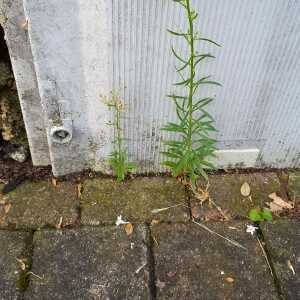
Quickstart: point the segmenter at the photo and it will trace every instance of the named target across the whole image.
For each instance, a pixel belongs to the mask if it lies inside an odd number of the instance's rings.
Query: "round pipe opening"
[[[61,127],[55,127],[57,128],[52,128],[50,133],[52,140],[56,143],[62,144],[69,143],[72,138],[72,135],[70,131],[65,128]]]

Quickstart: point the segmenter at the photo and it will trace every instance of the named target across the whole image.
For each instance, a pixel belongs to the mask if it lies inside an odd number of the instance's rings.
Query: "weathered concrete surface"
[[[106,299],[149,299],[148,286],[148,269],[145,265],[136,275],[136,270],[146,264],[145,228],[136,226],[132,236],[127,236],[123,228],[110,227],[98,228],[91,227],[64,231],[44,230],[36,233],[34,239],[33,272],[44,279],[42,280],[32,276],[29,287],[25,295],[25,299]]]
[[[89,180],[85,182],[83,194],[81,200],[82,210],[81,215],[82,223],[95,225],[103,223],[111,224],[115,222],[118,216],[121,215],[127,220],[134,222],[140,222],[149,221],[156,219],[167,221],[188,221],[189,215],[187,204],[187,197],[184,187],[173,178],[161,177],[153,178],[138,178],[122,183],[118,183],[112,179],[101,179]],[[184,204],[181,206],[175,207],[153,215],[152,210],[172,206],[178,204]]]
[[[289,172],[289,183],[288,187],[289,195],[292,201],[296,201],[296,202],[300,203],[300,171],[293,171]]]
[[[50,164],[49,151],[46,133],[44,115],[41,103],[36,75],[28,33],[27,20],[24,13],[23,0],[1,0],[0,3],[1,10],[2,24],[5,34],[6,40],[17,85],[19,97],[26,129],[33,162],[36,165],[46,165]]]
[[[276,299],[276,293],[272,278],[263,258],[261,250],[254,237],[245,232],[245,224],[241,223],[231,223],[236,229],[229,230],[227,223],[214,223],[206,226],[218,232],[237,241],[247,248],[247,251],[236,247],[230,244],[226,241],[207,232],[195,224],[186,225],[182,224],[175,224],[171,226],[166,224],[153,226],[152,234],[158,242],[158,246],[154,248],[157,282],[157,299],[204,299],[208,300],[223,299],[265,299],[267,300]]]
[[[26,245],[25,241],[29,238],[29,233],[23,232],[12,232],[0,230],[0,245],[1,243],[0,252],[0,299],[7,300],[21,299],[21,292],[18,288],[18,282],[20,277],[21,269],[17,259],[23,259],[24,257]]]
[[[35,183],[31,182],[25,183],[19,186],[17,189],[2,197],[2,207],[0,207],[0,227],[25,228],[39,228],[45,226],[55,226],[60,222],[60,218],[63,217],[63,225],[73,224],[77,217],[77,211],[79,206],[79,202],[77,198],[75,186],[69,183],[63,182],[59,183],[57,186],[53,186],[49,181]]]
[[[210,195],[213,201],[217,204],[232,217],[246,217],[251,209],[255,207],[264,207],[266,202],[271,201],[268,197],[269,194],[280,190],[279,180],[275,173],[253,173],[251,174],[237,174],[215,175],[209,177],[210,188],[209,189]],[[247,197],[242,197],[240,190],[241,186],[245,181],[250,185],[251,191],[251,197],[252,201]],[[199,205],[199,201],[195,200],[191,200],[192,207]]]
[[[275,270],[283,292],[286,295],[287,299],[293,300],[300,299],[300,220],[292,220],[282,219],[273,223],[269,223],[262,225],[262,229],[267,247],[271,255]],[[289,263],[293,267],[295,274],[293,274],[293,270],[289,267]]]

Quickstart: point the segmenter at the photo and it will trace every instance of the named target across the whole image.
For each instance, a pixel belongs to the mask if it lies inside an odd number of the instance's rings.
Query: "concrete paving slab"
[[[109,227],[87,227],[74,230],[57,231],[53,230],[43,230],[34,234],[33,272],[43,279],[31,276],[29,287],[25,294],[25,299],[61,299],[65,300],[70,299],[149,299],[148,284],[148,276],[147,256],[145,242],[145,227],[135,227],[132,236],[127,236],[123,228]]]
[[[238,217],[247,217],[250,210],[255,207],[264,207],[266,202],[271,201],[268,197],[269,194],[275,192],[280,191],[280,186],[278,178],[276,174],[267,172],[267,173],[232,174],[220,175],[213,175],[209,177],[210,188],[209,189],[210,195],[214,202],[230,215],[235,218]],[[240,191],[241,187],[244,182],[246,182],[250,185],[251,191],[251,197],[252,201],[247,197],[242,196]],[[194,199],[191,202],[192,207],[198,207],[200,202]]]
[[[121,215],[127,220],[134,222],[149,222],[153,219],[176,222],[187,221],[189,218],[189,211],[187,207],[187,196],[184,187],[173,178],[162,177],[144,178],[140,177],[133,180],[126,181],[125,183],[118,183],[112,179],[99,179],[89,180],[85,182],[81,203],[82,210],[81,215],[81,223],[87,225],[110,224],[114,224],[118,216]],[[168,210],[163,211],[157,214],[153,214],[151,210],[172,206],[178,204],[183,204],[182,206],[178,206]]]
[[[167,224],[155,225],[152,230],[152,234],[158,244],[154,249],[157,295],[157,299],[197,299],[201,300],[232,299],[264,299],[268,300],[277,299],[277,295],[273,280],[264,259],[260,248],[255,238],[245,231],[245,223],[219,223],[206,224],[209,228],[223,235],[235,240],[247,248],[247,251],[236,247],[224,240],[211,234],[195,224],[175,224],[171,226]]]
[[[26,232],[12,232],[4,230],[0,230],[0,245],[1,243],[0,252],[0,299],[6,300],[10,300],[21,299],[21,291],[20,280],[22,271],[19,262],[16,260],[25,258],[26,243],[26,239],[29,239],[30,234]]]
[[[300,220],[295,220],[281,219],[271,223],[263,224],[262,229],[266,243],[272,258],[273,263],[281,288],[287,299],[293,300],[300,299]]]
[[[79,206],[79,202],[76,195],[76,187],[70,183],[62,182],[55,186],[51,183],[47,181],[43,181],[39,182],[27,182],[21,185],[13,191],[1,197],[6,204],[6,208],[10,207],[6,213],[3,204],[0,208],[0,227],[5,228],[9,227],[14,228],[39,228],[45,226],[55,226],[60,222],[60,218],[63,217],[63,224],[73,224],[77,217],[77,211]]]

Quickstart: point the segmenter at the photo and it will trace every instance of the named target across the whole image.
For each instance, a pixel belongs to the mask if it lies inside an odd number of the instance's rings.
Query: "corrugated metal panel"
[[[200,49],[214,53],[218,58],[201,66],[200,74],[213,74],[218,81],[222,82],[223,88],[205,88],[200,93],[204,95],[216,95],[216,100],[210,109],[216,120],[216,126],[219,130],[217,137],[221,149],[238,149],[258,147],[261,151],[260,160],[256,166],[293,167],[299,166],[300,90],[299,80],[300,54],[300,2],[281,0],[254,0],[250,1],[234,0],[198,0],[192,2],[200,14],[198,26],[204,36],[212,38],[223,45],[221,49],[200,45]],[[177,79],[173,66],[175,62],[170,52],[170,45],[175,44],[184,53],[183,45],[177,40],[172,40],[166,32],[166,28],[184,28],[185,21],[182,10],[171,1],[161,0],[127,0],[121,1],[113,0],[113,28],[114,88],[119,89],[126,102],[128,110],[124,123],[125,131],[131,157],[141,162],[143,171],[161,170],[160,161],[161,140],[167,137],[158,129],[168,120],[175,117],[173,105],[164,96],[173,89],[172,84]]]

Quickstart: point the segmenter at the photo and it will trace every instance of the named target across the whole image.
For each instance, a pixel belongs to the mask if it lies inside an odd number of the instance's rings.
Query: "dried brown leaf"
[[[293,203],[292,202],[288,202],[284,200],[275,193],[271,193],[269,196],[269,198],[273,200],[273,204],[277,204],[276,205],[283,208],[284,209],[293,209],[294,207]]]
[[[251,192],[251,190],[250,185],[246,182],[244,182],[241,187],[240,191],[242,195],[242,196],[246,197],[250,196]]]
[[[133,232],[134,227],[133,226],[131,223],[127,223],[129,224],[125,224],[124,227],[125,231],[127,235],[131,235]]]
[[[25,264],[26,260],[27,259],[15,259],[19,262],[21,270],[24,271],[26,270],[26,262]]]
[[[80,198],[81,198],[83,190],[83,186],[82,183],[79,183],[77,186],[77,197]]]
[[[226,276],[225,281],[229,283],[233,283],[234,282],[234,278],[230,277],[227,277]]]
[[[56,226],[57,229],[62,229],[63,225],[63,217],[60,217],[59,222]]]
[[[268,202],[270,203],[266,203],[269,207],[270,211],[274,213],[280,212],[284,209],[282,207],[278,205],[273,202]]]
[[[5,214],[7,214],[11,208],[12,205],[10,203],[6,203],[4,206],[4,210]]]
[[[154,219],[152,220],[150,225],[152,226],[160,223],[160,220]]]
[[[53,178],[51,179],[52,185],[56,187],[58,184],[58,183],[57,179],[53,177]]]
[[[288,268],[292,271],[293,275],[296,275],[295,270],[290,260],[288,260],[287,263]]]

